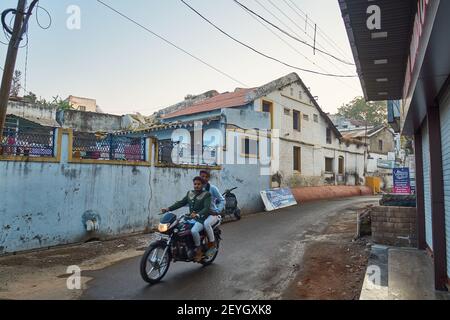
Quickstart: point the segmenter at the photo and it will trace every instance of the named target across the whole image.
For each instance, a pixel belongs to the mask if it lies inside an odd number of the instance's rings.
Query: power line
[[[258,0],[253,0],[269,14],[273,17],[280,23],[287,28],[294,34],[299,38],[301,38],[301,36],[293,29],[281,19],[276,15],[272,12],[264,5]],[[234,3],[237,5],[255,19],[259,20],[258,18],[248,11],[247,11],[242,7],[238,5],[240,4]]]
[[[258,0],[253,0],[269,14],[277,20],[283,25],[291,31],[295,35],[299,38],[301,38],[302,37],[287,24],[275,14],[264,5]],[[339,64],[334,63],[328,56],[324,56],[324,59],[331,64],[334,68],[340,72],[345,73],[347,72],[347,70],[343,70]],[[247,13],[253,18],[258,21],[267,28],[273,33],[275,32],[271,29],[265,24],[255,16],[240,6],[236,3],[235,4],[237,5]],[[277,10],[278,10],[284,15],[288,17],[285,13],[272,2],[272,6],[275,6]],[[298,26],[297,26],[302,32],[306,31]],[[311,37],[307,34],[311,39],[315,39]],[[321,47],[325,50],[325,49],[322,45]],[[316,62],[312,64],[316,65]],[[320,45],[319,42],[318,45]],[[302,56],[304,56],[303,53]]]
[[[184,49],[167,39],[151,30],[128,16],[109,5],[100,0],[96,1],[112,11],[144,30],[163,41],[173,47],[179,50],[210,68],[228,78],[235,82],[241,84],[239,85],[248,86],[240,81],[223,71],[213,66],[207,62]]]
[[[283,0],[300,18],[305,20],[305,22],[310,26],[314,26],[310,23],[313,22],[316,24],[311,18],[310,21],[312,22],[308,22],[307,16],[308,17],[307,13],[300,8],[294,1],[294,0]],[[319,26],[317,26],[318,34],[322,34],[325,41],[330,44],[339,52],[344,56],[346,56],[346,54],[333,39],[328,36]],[[296,8],[294,8],[287,3],[287,1],[289,1]],[[302,17],[298,12],[302,13],[305,17]]]
[[[281,41],[284,43],[301,56],[324,72],[328,72],[327,70],[310,59],[282,37],[269,27],[263,22],[247,11],[245,10],[243,11],[246,13],[253,19],[270,32]],[[341,79],[337,78],[333,79],[337,81],[355,91],[359,92],[359,90],[348,84]],[[236,4],[238,7],[242,9],[241,7]]]
[[[235,79],[219,69],[214,67],[206,62],[185,50],[179,47],[173,43],[161,36],[157,34],[121,12],[100,0],[96,0],[101,4],[124,18],[129,21],[160,39],[188,55],[219,73],[244,86],[245,87],[249,87],[248,85],[236,79]],[[273,101],[284,107],[289,108],[284,104],[276,99],[273,99]]]
[[[26,49],[25,60],[25,65],[24,70],[25,68],[24,77],[24,87],[23,87],[25,95],[28,94],[27,89],[27,85],[28,69],[28,65],[29,47],[29,41],[27,41]],[[28,38],[28,32],[27,34],[27,40]]]
[[[216,25],[214,23],[204,16],[198,11],[183,0],[179,0],[198,15],[216,29],[234,41],[256,53],[266,58],[284,65],[288,67],[293,68],[300,71],[311,73],[319,75],[334,77],[340,77],[345,78],[356,77],[356,75],[340,75],[320,72],[312,70],[302,68],[292,65],[281,60],[264,53],[245,43],[239,40],[228,33]]]
[[[235,2],[240,5],[240,6],[246,10],[272,26],[291,38],[299,42],[312,48],[321,53],[331,57],[336,60],[342,63],[349,65],[355,65],[352,63],[339,58],[334,55],[316,47],[310,44],[305,41],[300,39],[268,20],[249,8],[237,0],[232,0]]]

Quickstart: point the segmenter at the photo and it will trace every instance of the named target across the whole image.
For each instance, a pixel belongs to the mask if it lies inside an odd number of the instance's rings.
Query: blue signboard
[[[261,196],[265,205],[267,211],[271,211],[295,205],[297,205],[297,202],[294,197],[290,189],[288,188],[279,188],[281,189],[276,189],[261,191]]]
[[[393,169],[393,174],[394,186],[393,190],[395,194],[411,194],[411,188],[410,173],[409,168],[397,168]]]

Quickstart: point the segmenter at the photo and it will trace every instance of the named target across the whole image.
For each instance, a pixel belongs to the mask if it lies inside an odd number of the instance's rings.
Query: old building
[[[234,91],[215,95],[198,103],[186,104],[173,112],[160,111],[163,122],[170,122],[194,120],[223,114],[223,110],[230,109],[240,110],[242,115],[245,112],[256,112],[268,114],[270,120],[270,129],[272,140],[272,154],[271,169],[275,186],[314,186],[326,184],[359,184],[364,172],[364,149],[359,142],[344,139],[328,117],[322,110],[306,86],[297,74],[293,73],[257,88],[239,88]],[[253,122],[251,126],[245,125],[256,130],[263,129],[258,122]],[[238,119],[237,126],[246,123],[246,118]]]
[[[397,146],[396,135],[392,130],[383,125],[379,126],[360,129],[341,131],[342,135],[347,139],[353,139],[358,140],[367,145],[366,152],[366,173],[372,174],[381,171],[380,169],[386,169],[386,163],[388,160],[392,161],[391,168],[387,168],[388,169],[392,169],[395,164]]]
[[[95,99],[86,98],[74,96],[70,95],[66,100],[72,107],[75,110],[87,112],[97,112],[97,104]]]

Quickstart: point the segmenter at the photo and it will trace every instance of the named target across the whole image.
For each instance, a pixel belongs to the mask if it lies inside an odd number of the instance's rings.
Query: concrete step
[[[360,298],[360,300],[450,300],[450,294],[446,292],[439,292],[434,290],[434,272],[432,259],[428,256],[426,252],[408,248],[401,248],[373,245],[368,267]]]

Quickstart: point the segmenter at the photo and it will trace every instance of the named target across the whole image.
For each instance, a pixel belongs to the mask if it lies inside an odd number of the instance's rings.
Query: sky
[[[296,71],[312,92],[325,112],[333,113],[343,104],[363,94],[358,78],[333,78],[301,72],[260,56],[234,42],[219,32],[186,7],[180,0],[102,0],[116,9],[239,81],[239,83],[215,71],[126,20],[103,6],[95,0],[41,0],[39,5],[50,12],[52,20],[50,29],[39,28],[36,17],[44,28],[50,20],[42,9],[29,21],[28,59],[26,47],[20,48],[16,69],[21,70],[24,78],[26,60],[27,64],[27,91],[32,91],[39,97],[49,100],[56,96],[65,98],[71,95],[94,98],[104,112],[115,114],[139,113],[149,115],[161,108],[182,101],[187,94],[199,94],[213,89],[222,92],[232,91],[237,87],[256,87]],[[295,66],[327,73],[356,75],[356,68],[337,61],[320,53],[313,54],[313,49],[265,27],[231,0],[185,0],[191,5],[224,30],[242,41],[263,52]],[[291,33],[312,44],[314,35],[312,26],[308,25],[305,32],[305,16],[292,3],[308,14],[308,23],[316,23],[320,31],[317,36],[317,46],[347,61],[354,62],[337,0],[241,0],[242,3]],[[79,6],[80,14],[80,29],[68,29],[67,22],[72,16],[67,11],[70,6]],[[17,0],[1,0],[0,11],[17,6]],[[7,46],[0,44],[0,59],[2,67],[6,56]],[[0,33],[0,41],[6,42],[4,35]],[[284,41],[275,36],[272,32],[278,34]]]

